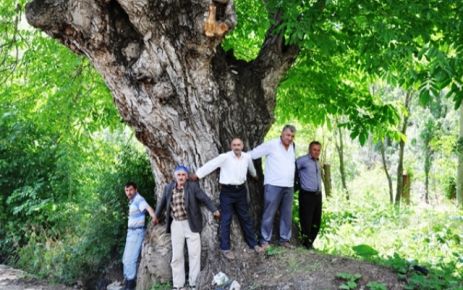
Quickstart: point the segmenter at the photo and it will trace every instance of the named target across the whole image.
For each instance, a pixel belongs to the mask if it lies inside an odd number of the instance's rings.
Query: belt
[[[145,229],[145,226],[141,226],[137,227],[128,227],[129,230],[144,229]]]
[[[239,185],[223,184],[219,184],[222,186],[220,187],[224,189],[235,190],[239,190],[244,188],[245,187],[245,183]]]
[[[172,215],[173,220],[177,221],[181,221],[188,220],[188,217],[187,216],[179,218],[173,217]]]
[[[321,193],[321,191],[309,191],[301,189],[301,192],[307,194],[316,195],[320,195]]]

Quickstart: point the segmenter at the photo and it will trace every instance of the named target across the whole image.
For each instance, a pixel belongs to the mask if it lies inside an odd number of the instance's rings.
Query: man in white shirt
[[[264,208],[261,229],[262,238],[261,245],[265,250],[269,245],[272,235],[274,217],[279,208],[280,214],[280,228],[279,232],[280,236],[279,242],[281,246],[289,248],[293,247],[289,242],[291,237],[292,215],[293,192],[295,169],[295,146],[293,142],[296,130],[294,126],[290,125],[285,125],[282,131],[280,138],[271,140],[260,145],[250,152],[252,159],[258,159],[264,156],[266,157],[264,177]]]
[[[233,211],[236,211],[239,221],[244,233],[245,240],[249,247],[257,252],[261,252],[261,248],[257,244],[253,221],[249,212],[249,205],[247,199],[246,181],[248,169],[252,177],[257,178],[256,171],[251,157],[248,153],[242,152],[244,145],[242,140],[238,138],[234,138],[230,145],[232,150],[222,154],[215,158],[209,161],[197,170],[191,177],[191,179],[203,178],[218,168],[220,168],[220,176],[219,181],[221,186],[220,199],[221,216],[220,225],[220,248],[224,256],[229,259],[234,259],[234,255],[231,250],[230,239],[230,227],[232,220]]]

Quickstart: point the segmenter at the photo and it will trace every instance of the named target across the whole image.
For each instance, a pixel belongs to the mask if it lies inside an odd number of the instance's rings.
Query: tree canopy
[[[405,2],[401,1],[283,1],[237,1],[236,5],[239,22],[238,27],[224,40],[224,49],[233,51],[238,57],[249,60],[257,54],[267,27],[276,21],[279,25],[277,31],[284,33],[287,44],[297,44],[301,49],[299,56],[280,86],[278,92],[278,115],[288,120],[295,119],[316,124],[330,124],[333,120],[341,117],[343,125],[351,131],[351,136],[364,143],[369,133],[384,133],[400,138],[395,129],[400,119],[396,111],[401,109],[397,103],[386,101],[371,88],[379,79],[392,86],[399,86],[405,89],[411,88],[419,93],[421,104],[426,105],[444,89],[447,97],[453,99],[457,108],[463,98],[462,59],[462,7],[458,1]],[[278,14],[278,20],[266,17],[268,12]]]

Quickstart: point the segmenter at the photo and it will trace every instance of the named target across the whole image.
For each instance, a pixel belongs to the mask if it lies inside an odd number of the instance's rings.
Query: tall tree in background
[[[461,105],[460,104],[459,113],[459,137],[457,143],[458,162],[457,177],[457,200],[460,207],[463,207],[463,106]]]
[[[396,188],[395,205],[398,206],[400,205],[402,195],[404,190],[403,175],[404,168],[403,165],[404,154],[405,144],[405,138],[401,138],[399,144],[399,156],[397,168],[397,183]],[[404,110],[405,110],[401,126],[401,131],[402,136],[406,136],[406,132],[408,127],[408,122],[410,115],[410,108],[413,95],[413,91],[408,91],[404,93]]]
[[[433,134],[435,130],[436,125],[433,119],[429,118],[424,125],[425,127],[421,133],[420,136],[423,142],[424,160],[425,185],[425,199],[426,203],[429,203],[429,175],[432,165],[432,161],[434,152],[431,146],[431,142],[433,138]]]
[[[442,97],[442,93],[438,94],[440,95],[434,97],[430,102],[425,110],[426,115],[423,119],[423,123],[420,127],[422,128],[419,137],[420,137],[422,149],[424,154],[423,167],[425,175],[425,199],[426,203],[429,203],[429,194],[430,172],[433,164],[435,152],[435,146],[436,140],[439,140],[442,135],[442,124],[443,120],[446,116],[447,112],[447,108],[443,101]]]
[[[385,143],[388,141],[385,139],[380,141],[379,140],[380,151],[382,160],[383,168],[385,172],[388,183],[389,195],[389,199],[391,204],[395,203],[394,202],[394,198],[393,189],[392,180],[387,164]]]
[[[344,144],[342,128],[339,125],[335,130],[335,144],[336,150],[338,154],[339,160],[339,166],[342,185],[343,190],[346,196],[347,201],[348,200],[350,199],[349,192],[347,186],[346,177],[344,151]]]

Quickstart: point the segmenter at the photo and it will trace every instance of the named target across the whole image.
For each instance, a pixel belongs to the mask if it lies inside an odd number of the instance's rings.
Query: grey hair
[[[288,124],[286,124],[283,128],[281,132],[283,132],[287,130],[289,130],[293,133],[296,133],[296,129],[294,125]]]

